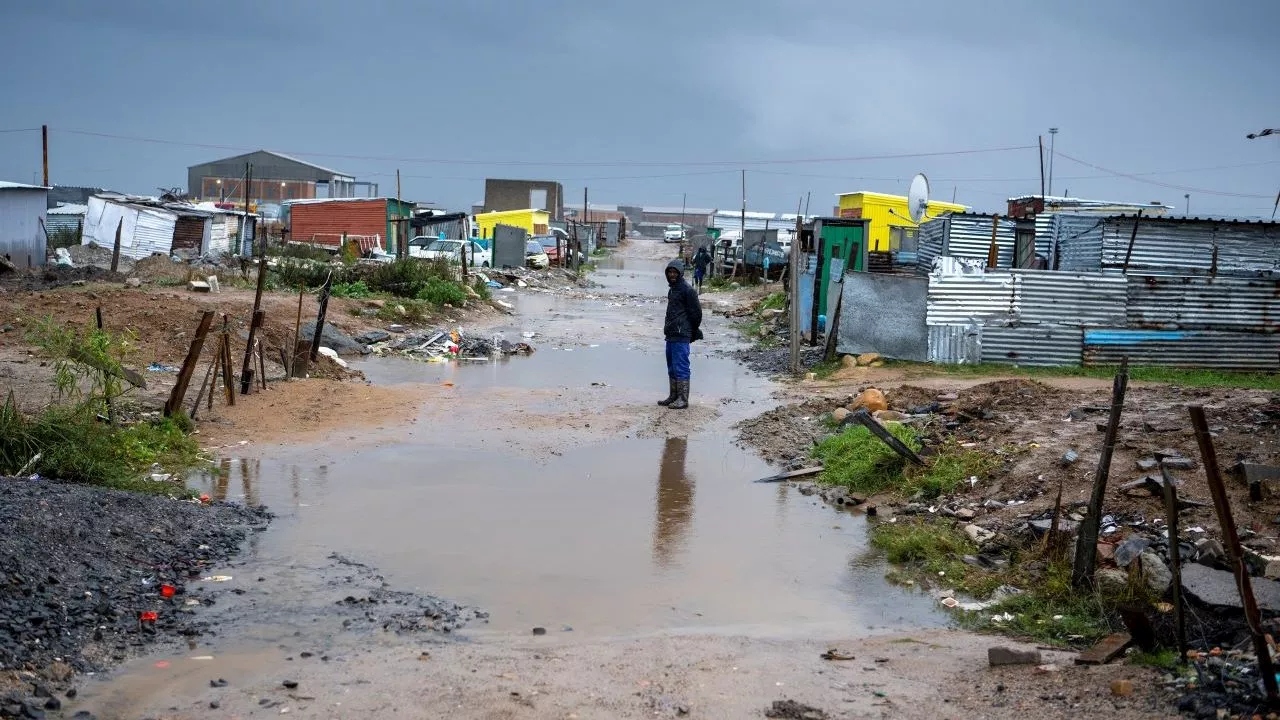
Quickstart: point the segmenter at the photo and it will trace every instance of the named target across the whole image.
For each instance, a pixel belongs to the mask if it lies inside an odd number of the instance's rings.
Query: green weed
[[[362,279],[351,282],[336,283],[332,285],[330,293],[332,296],[359,299],[365,299],[373,296],[373,293],[368,286]]]
[[[463,286],[457,281],[438,278],[428,278],[417,292],[416,298],[430,303],[436,306],[450,305],[454,307],[461,307],[465,304],[467,296]]]
[[[757,310],[784,309],[786,305],[786,295],[782,292],[776,292],[769,295],[758,304]]]
[[[334,258],[334,254],[327,249],[301,243],[288,243],[282,246],[277,245],[272,248],[271,256],[307,260],[328,264]]]
[[[181,421],[168,419],[142,422],[124,427],[115,427],[100,421],[92,408],[85,404],[70,406],[52,406],[30,417],[21,414],[12,395],[0,409],[0,476],[18,473],[33,458],[40,457],[28,471],[64,481],[151,492],[171,493],[182,489],[182,483],[158,483],[150,481],[147,475],[155,465],[179,476],[186,470],[204,462],[197,442],[182,430]]]
[[[487,301],[491,299],[491,293],[487,282],[477,277],[471,286],[478,296],[478,299],[482,301]]]
[[[847,428],[844,432],[826,438],[815,447],[812,455],[824,464],[824,471],[818,476],[821,482],[846,486],[856,492],[872,494],[902,487],[905,460],[877,438],[865,427],[858,425]],[[886,427],[892,434],[913,450],[920,450],[921,444],[915,431],[908,426],[889,422]]]
[[[1140,651],[1128,656],[1128,663],[1132,664],[1166,670],[1173,670],[1178,666],[1180,657],[1176,649],[1160,649],[1150,652]]]
[[[908,495],[919,494],[927,500],[955,492],[973,476],[984,479],[1000,469],[1003,463],[1000,457],[992,453],[960,447],[957,443],[949,442],[941,447],[937,453],[929,459],[926,467],[912,466],[906,468],[906,481],[903,491]]]
[[[422,324],[432,317],[431,309],[428,303],[424,301],[400,299],[389,302],[377,309],[376,317],[387,322],[407,322],[413,324]]]

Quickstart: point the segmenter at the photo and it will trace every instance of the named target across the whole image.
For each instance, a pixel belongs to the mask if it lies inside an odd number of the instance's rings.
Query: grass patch
[[[334,259],[334,254],[326,249],[302,243],[287,243],[282,246],[273,246],[270,254],[277,257],[298,259],[314,261],[327,264]]]
[[[1174,670],[1179,664],[1179,653],[1174,649],[1158,649],[1152,652],[1138,651],[1128,657],[1129,664],[1137,665],[1166,670]]]
[[[819,476],[820,482],[846,486],[857,493],[872,494],[900,487],[904,484],[904,460],[863,426],[858,425],[847,428],[844,432],[826,438],[814,448],[813,456],[822,462],[825,468]],[[917,452],[921,447],[921,443],[915,431],[908,426],[889,422],[886,426],[895,437]]]
[[[814,373],[816,378],[821,380],[830,378],[842,366],[839,357],[831,360],[823,360],[809,370]]]
[[[31,417],[23,415],[11,397],[0,410],[0,474],[15,475],[38,453],[41,457],[28,471],[59,480],[130,490],[167,494],[185,490],[182,482],[152,482],[148,476],[155,465],[181,478],[183,471],[204,463],[198,444],[184,429],[182,418],[145,421],[123,427],[114,427],[98,420],[97,415],[89,405],[53,406]]]
[[[758,305],[756,310],[768,310],[773,309],[780,310],[785,308],[786,304],[786,295],[782,292],[775,292],[763,299]]]
[[[484,301],[490,300],[492,296],[490,289],[486,281],[477,277],[472,284],[472,288],[476,293],[479,300]]]
[[[884,552],[887,560],[899,567],[890,573],[890,579],[897,581],[919,578],[933,584],[940,584],[977,597],[986,597],[1004,581],[998,574],[976,568],[963,562],[962,556],[977,554],[978,548],[959,528],[942,522],[906,521],[902,522],[883,522],[874,526],[871,532],[871,545]]]
[[[464,286],[460,283],[451,279],[445,279],[433,277],[427,279],[421,286],[416,295],[416,299],[427,302],[436,306],[450,305],[454,307],[461,307],[465,304],[467,297]]]
[[[906,481],[903,488],[907,495],[919,495],[927,500],[955,492],[972,477],[985,478],[999,470],[1003,464],[1002,459],[993,453],[963,448],[953,441],[942,446],[936,454],[929,459],[926,467],[910,466],[906,468]]]
[[[1218,387],[1280,391],[1280,373],[1231,371],[1207,369],[1193,369],[1147,366],[1130,366],[1130,380],[1190,387]],[[997,375],[1016,375],[1034,378],[1076,377],[1112,379],[1118,370],[1116,366],[1078,367],[1030,367],[993,363],[958,365],[929,364],[900,361],[887,361],[889,366],[907,369],[915,368],[933,374],[970,377]]]
[[[377,309],[376,317],[381,320],[389,322],[407,322],[413,324],[421,324],[431,319],[433,307],[425,301],[409,300],[394,300]]]
[[[362,279],[351,282],[334,283],[331,288],[330,294],[335,297],[351,298],[356,299],[366,299],[372,297],[374,293]]]

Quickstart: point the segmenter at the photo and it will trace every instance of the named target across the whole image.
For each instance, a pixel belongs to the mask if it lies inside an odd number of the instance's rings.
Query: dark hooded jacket
[[[681,274],[675,283],[670,284],[666,314],[664,324],[664,333],[667,341],[676,342],[690,342],[701,338],[700,326],[702,321],[702,311],[697,293],[684,278],[684,263],[677,258],[667,265],[667,269],[674,269]]]

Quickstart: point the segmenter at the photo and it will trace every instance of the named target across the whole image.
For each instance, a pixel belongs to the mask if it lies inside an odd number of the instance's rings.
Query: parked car
[[[685,230],[683,226],[679,224],[668,224],[664,232],[663,239],[664,243],[676,242],[677,243],[685,241]]]
[[[547,269],[550,265],[550,260],[541,242],[536,239],[529,239],[526,243],[526,266],[536,269]]]
[[[531,240],[537,241],[547,256],[549,261],[553,263],[557,261],[560,253],[560,245],[563,245],[563,241],[557,241],[557,236],[553,235],[540,235],[531,237]]]
[[[465,241],[459,240],[440,239],[426,236],[419,236],[409,242],[410,257],[429,259],[443,259],[460,264],[462,260],[461,252]],[[468,267],[488,268],[492,266],[492,252],[473,240],[468,240],[465,244],[469,249],[467,257]]]

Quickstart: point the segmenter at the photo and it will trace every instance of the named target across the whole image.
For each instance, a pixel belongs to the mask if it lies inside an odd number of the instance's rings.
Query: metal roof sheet
[[[57,207],[46,210],[46,215],[83,215],[87,212],[88,206],[84,204],[65,203]]]
[[[46,186],[34,185],[8,181],[0,181],[0,190],[18,189],[37,190],[49,190],[50,188]]]

